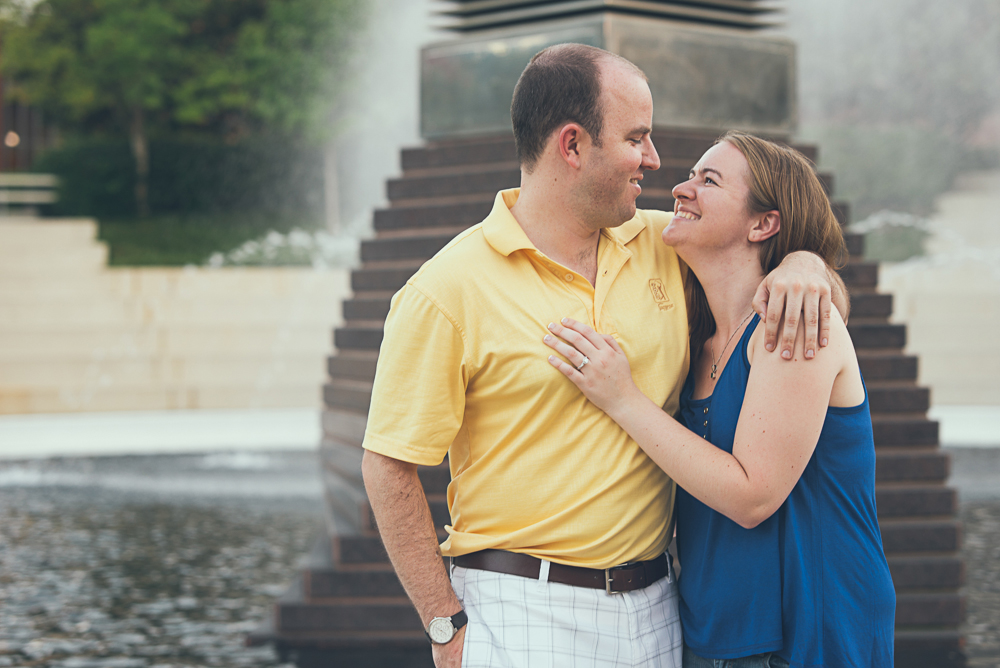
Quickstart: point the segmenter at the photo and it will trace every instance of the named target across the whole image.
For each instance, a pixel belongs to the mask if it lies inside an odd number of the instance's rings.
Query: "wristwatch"
[[[425,633],[432,644],[445,644],[451,641],[459,630],[467,623],[468,619],[467,614],[463,610],[450,617],[436,617],[432,619]]]

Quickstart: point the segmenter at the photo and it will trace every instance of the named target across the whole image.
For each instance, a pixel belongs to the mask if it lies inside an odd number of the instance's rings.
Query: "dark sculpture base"
[[[575,42],[603,48],[631,60],[647,74],[654,103],[654,125],[690,128],[737,128],[768,134],[791,134],[797,125],[795,45],[786,39],[759,35],[739,30],[680,23],[668,20],[606,13],[568,19],[497,29],[453,41],[431,44],[422,50],[421,101],[421,135],[430,141],[511,132],[510,105],[517,78],[535,53],[552,44]]]
[[[320,449],[326,491],[329,538],[322,540],[303,566],[299,579],[275,607],[273,626],[256,635],[256,640],[274,642],[281,652],[300,666],[419,666],[430,654],[417,616],[395,576],[379,538],[361,480],[361,447],[383,324],[391,296],[418,267],[460,231],[480,221],[490,211],[497,190],[517,185],[519,176],[510,135],[497,135],[437,143],[402,151],[403,177],[387,183],[391,206],[375,212],[376,238],[362,243],[362,266],[352,274],[353,297],[344,302],[345,324],[334,333],[337,353],[328,359],[329,382],[325,387],[324,440]],[[917,384],[917,358],[905,353],[906,326],[889,323],[893,296],[877,294],[878,264],[863,260],[863,239],[857,234],[846,235],[852,260],[841,272],[852,294],[852,313],[849,328],[868,387],[876,441],[878,510],[884,545],[897,591],[897,666],[959,667],[965,664],[959,627],[964,618],[963,563],[960,555],[961,533],[955,490],[947,486],[949,456],[938,447],[938,424],[925,418],[931,395]],[[685,178],[690,167],[715,138],[715,132],[657,128],[653,136],[664,166],[646,175],[640,208],[672,209],[671,186]],[[449,473],[446,464],[419,470],[436,526],[449,522],[446,495]],[[835,206],[842,223],[849,217],[846,205]],[[813,159],[815,149],[801,147]],[[829,175],[821,177],[832,188]]]

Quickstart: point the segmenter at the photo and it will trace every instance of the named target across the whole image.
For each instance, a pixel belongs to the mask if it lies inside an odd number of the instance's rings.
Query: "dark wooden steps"
[[[884,415],[872,414],[874,438],[876,448],[902,446],[938,446],[939,426],[937,422],[929,420],[922,414]]]
[[[361,480],[361,446],[384,323],[392,295],[428,259],[462,231],[482,220],[491,211],[497,190],[518,185],[519,176],[509,135],[435,143],[402,150],[402,176],[388,181],[389,206],[374,213],[375,238],[362,242],[362,266],[352,273],[353,296],[343,302],[344,324],[333,333],[334,353],[327,360],[328,381],[324,388],[323,441],[320,454],[326,491],[329,534],[309,558],[290,594],[277,602],[270,636],[284,657],[294,659],[301,668],[344,665],[401,668],[431,665],[425,637],[385,554]],[[850,262],[840,271],[852,294],[852,314],[848,326],[869,391],[876,450],[877,504],[883,543],[897,591],[896,666],[961,666],[959,626],[964,616],[964,568],[959,552],[962,534],[955,491],[948,486],[949,456],[938,447],[939,424],[926,418],[932,395],[918,384],[918,358],[905,352],[906,325],[889,321],[893,307],[892,295],[878,294],[878,264],[864,260],[862,235],[846,233]],[[639,208],[673,209],[671,190],[716,138],[716,132],[658,129],[652,134],[664,167],[645,175]],[[446,493],[450,478],[447,462],[418,469],[440,537],[448,520]],[[850,221],[850,207],[834,201],[834,210],[843,225]],[[822,173],[824,184],[832,191],[834,178]],[[814,147],[798,147],[815,160]]]
[[[392,230],[418,230],[425,227],[471,226],[484,219],[492,209],[495,198],[495,193],[484,194],[471,201],[446,203],[434,202],[423,202],[419,205],[401,206],[378,210],[374,213],[373,224],[376,234]]]
[[[387,194],[390,199],[399,199],[433,197],[467,194],[491,194],[495,195],[497,191],[517,186],[520,181],[520,172],[516,165],[509,165],[478,171],[468,171],[463,174],[437,174],[410,176],[405,175],[397,179],[390,179],[387,183]]]
[[[880,483],[899,482],[945,482],[950,472],[950,457],[938,448],[926,447],[922,448],[906,447],[898,448],[877,448],[876,482]]]
[[[379,342],[368,340],[359,341],[358,349],[378,348],[382,336],[373,330],[380,330],[390,306],[391,295],[387,290],[385,296],[362,298],[355,297],[344,301],[343,311],[346,322],[343,328],[355,331],[357,336],[362,330]],[[865,350],[859,350],[859,360],[866,378],[887,377],[907,377],[916,378],[916,357],[882,352],[866,356]],[[891,296],[875,293],[860,293],[852,296],[852,321],[867,326],[873,324],[885,324],[884,319],[891,315],[892,301]],[[358,321],[369,321],[378,325],[358,325]],[[878,323],[868,319],[881,316],[883,323]],[[353,347],[334,343],[338,348],[343,349]],[[899,339],[890,338],[890,344]],[[912,376],[906,375],[912,371]]]
[[[858,349],[857,354],[862,374],[867,381],[884,380],[916,380],[918,371],[918,365],[916,356],[900,353],[893,349],[869,349]]]
[[[395,291],[402,287],[406,282],[423,264],[423,260],[408,257],[401,259],[393,259],[385,261],[371,262],[353,271],[351,277],[352,289],[356,291],[365,290],[376,290]],[[878,280],[877,263],[861,261],[847,263],[839,272],[845,283],[857,288],[875,290]]]
[[[481,165],[499,162],[517,162],[512,135],[503,135],[431,142],[423,146],[401,149],[401,169],[405,171],[460,165]],[[662,161],[685,161],[689,168],[713,144],[720,133],[714,130],[662,129],[656,128],[651,136]],[[792,144],[811,161],[816,161],[817,151],[815,146]],[[774,137],[781,142],[781,137]]]
[[[883,542],[883,547],[886,555],[918,553],[924,552],[945,553],[957,553],[961,545],[961,523],[952,516],[934,518],[893,518],[879,519]],[[901,591],[897,585],[897,594]]]
[[[894,584],[898,587],[913,590],[955,589],[961,586],[964,581],[965,570],[963,561],[954,555],[944,554],[942,555],[926,555],[892,556],[888,561]]]
[[[904,483],[886,483],[878,486],[876,493],[877,510],[880,521],[884,518],[904,518],[935,517],[953,515],[957,510],[957,495],[954,489],[938,484],[918,484],[908,481]],[[900,484],[900,487],[890,487],[889,484]]]
[[[451,233],[437,234],[425,236],[393,237],[364,241],[361,245],[361,258],[363,262],[381,260],[391,260],[416,258],[425,259],[435,254],[457,235],[461,230],[455,230]]]
[[[876,438],[876,446],[906,444],[899,441],[901,434],[908,434],[917,418],[906,417],[929,409],[929,393],[927,389],[914,386],[909,388],[896,387],[882,388],[869,383],[870,406],[873,413],[873,422],[877,418],[879,422]],[[337,376],[332,378],[324,387],[324,397],[328,406],[351,410],[364,411],[368,410],[372,385],[370,381]],[[331,358],[332,365],[338,358]],[[929,443],[918,443],[923,446]]]
[[[956,593],[901,593],[897,595],[896,625],[909,627],[959,625],[964,620],[965,612],[964,597]]]
[[[328,539],[317,540],[299,576],[280,599],[266,627],[247,638],[251,644],[274,643],[283,663],[293,662],[301,668],[312,667],[433,668],[430,650],[419,620],[389,563],[365,563],[356,569],[335,564]]]
[[[901,668],[961,667],[966,665],[965,658],[963,653],[964,639],[954,624],[948,626],[952,628],[920,627],[912,628],[897,624],[895,638],[895,665]],[[964,613],[960,616],[964,619]]]
[[[905,413],[926,412],[930,406],[930,393],[928,389],[910,384],[903,382],[868,382],[868,390],[870,405],[871,413]]]
[[[848,330],[856,349],[861,350],[867,348],[889,348],[902,349],[906,342],[906,329],[905,325],[880,322],[859,322],[860,318],[856,320],[852,318],[848,324]]]
[[[376,350],[371,352],[354,350],[349,354],[343,354],[329,357],[327,370],[330,378],[368,381],[374,377],[378,354]]]

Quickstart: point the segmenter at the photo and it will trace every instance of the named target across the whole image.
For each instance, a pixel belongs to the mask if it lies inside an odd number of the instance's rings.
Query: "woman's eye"
[[[710,177],[706,176],[705,179],[705,183],[708,184],[716,185],[716,182]]]

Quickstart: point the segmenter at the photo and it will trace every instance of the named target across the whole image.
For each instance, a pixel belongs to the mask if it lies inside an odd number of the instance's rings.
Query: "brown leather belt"
[[[668,558],[665,554],[652,560],[630,563],[607,569],[595,569],[551,563],[547,581],[594,589],[603,589],[609,594],[621,593],[645,588],[669,574]],[[454,566],[508,574],[538,580],[542,560],[525,554],[489,549],[451,558]]]

